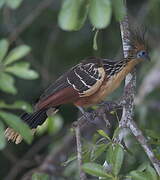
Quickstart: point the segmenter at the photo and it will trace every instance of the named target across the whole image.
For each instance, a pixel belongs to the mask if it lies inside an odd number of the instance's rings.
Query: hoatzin
[[[148,60],[149,58],[147,50],[143,36],[136,33],[132,32],[130,36],[130,41],[131,47],[128,57],[121,60],[115,61],[94,57],[87,58],[75,66],[65,73],[46,89],[40,97],[38,102],[36,103],[34,112],[32,114],[24,113],[21,117],[22,120],[29,125],[30,128],[34,130],[46,120],[49,111],[54,109],[56,111],[62,104],[71,103],[78,107],[87,107],[99,103],[103,100],[118,87],[127,74],[139,63],[145,60]],[[22,138],[19,134],[12,129],[7,127],[5,134],[8,139],[14,141],[17,143],[21,142]]]

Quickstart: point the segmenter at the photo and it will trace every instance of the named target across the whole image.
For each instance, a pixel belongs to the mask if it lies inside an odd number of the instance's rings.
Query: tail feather
[[[25,113],[21,115],[23,116],[19,117],[32,129],[33,135],[35,131],[37,127],[37,126],[42,125],[47,118],[48,116],[48,111],[51,109],[43,109],[39,110],[31,114]],[[21,135],[13,129],[11,128],[7,128],[5,132],[5,136],[8,140],[8,141],[10,140],[16,143],[17,144],[19,144],[22,140],[23,139]],[[55,108],[53,109],[52,110],[52,115],[56,113],[57,111],[57,109]]]
[[[17,132],[13,129],[8,127],[5,131],[5,136],[9,142],[11,140],[13,143],[14,141],[16,145],[17,144],[21,143],[21,142],[23,139],[23,137]],[[34,134],[36,129],[32,129],[32,133]]]
[[[35,112],[31,114],[26,113],[22,114],[21,119],[27,124],[28,124],[31,129],[35,128],[39,125],[42,125],[45,120],[46,120],[47,116],[47,109],[42,109],[40,110]]]

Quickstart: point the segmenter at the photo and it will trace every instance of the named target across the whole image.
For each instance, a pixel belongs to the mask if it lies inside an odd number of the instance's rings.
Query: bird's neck
[[[127,60],[125,68],[126,74],[125,72],[126,75],[133,70],[136,65],[139,64],[139,60],[135,59],[130,59],[132,60]]]

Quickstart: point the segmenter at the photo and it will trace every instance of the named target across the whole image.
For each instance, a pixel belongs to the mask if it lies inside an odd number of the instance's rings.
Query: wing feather
[[[110,78],[122,70],[126,65],[127,64],[127,60],[118,60],[116,61],[107,59],[103,59],[102,61],[106,74],[106,75],[108,79]]]
[[[105,77],[105,72],[103,67],[99,65],[100,61],[100,59],[97,60],[99,60],[96,64],[95,61],[93,64],[92,62],[84,64],[82,63],[74,69],[73,70],[70,74],[68,74],[67,80],[70,85],[76,90],[78,91],[80,97],[82,97],[89,96],[93,94],[98,90],[102,83]]]
[[[76,101],[77,99],[78,98],[92,95],[93,94],[98,90],[102,83],[105,77],[105,72],[103,68],[101,63],[101,59],[90,59],[85,61],[83,61],[74,67],[64,74],[59,78],[50,86],[44,92],[40,97],[40,98],[36,106],[39,109],[46,107],[54,107],[63,104]]]

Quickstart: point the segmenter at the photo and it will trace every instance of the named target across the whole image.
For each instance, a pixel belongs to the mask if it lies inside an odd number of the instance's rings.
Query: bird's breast
[[[89,106],[94,105],[101,102],[103,100],[109,95],[116,89],[118,88],[125,77],[132,69],[132,67],[130,66],[126,66],[128,67],[124,67],[123,70],[118,73],[114,75],[108,79],[106,75],[106,77],[103,82],[99,89],[92,95],[87,97],[83,97],[81,98],[76,102],[73,104],[80,106],[85,107]]]

